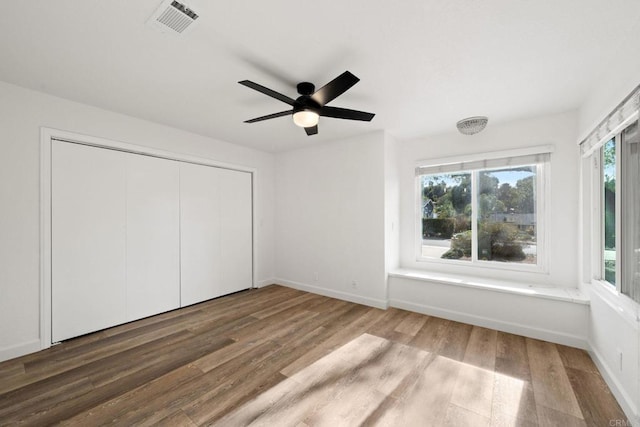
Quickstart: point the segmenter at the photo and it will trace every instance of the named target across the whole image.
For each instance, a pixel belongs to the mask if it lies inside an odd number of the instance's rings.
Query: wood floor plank
[[[530,382],[531,378],[526,342],[524,337],[504,332],[498,332],[496,339],[496,371],[504,374]]]
[[[385,318],[370,327],[367,331],[368,333],[400,343],[408,343],[413,337],[409,335],[395,330],[411,313],[407,311],[393,308],[389,308],[385,314]]]
[[[567,372],[569,380],[576,395],[583,415],[585,419],[589,419],[591,424],[596,425],[611,425],[612,422],[624,425],[631,425],[630,421],[625,417],[619,418],[622,411],[606,384],[600,375],[580,369],[567,368]]]
[[[495,371],[494,397],[492,409],[492,425],[537,425],[537,414],[525,339],[519,336],[498,331]]]
[[[427,317],[418,313],[409,313],[396,327],[394,331],[409,335],[413,337],[415,336],[425,323],[427,319]]]
[[[511,376],[496,372],[494,377],[495,381],[494,383],[493,398],[491,413],[492,424],[500,425],[509,422],[526,425],[526,424],[537,425],[538,422],[533,388],[530,382],[519,379]]]
[[[464,363],[488,370],[493,371],[495,366],[497,339],[497,331],[481,327],[474,326],[469,337],[463,360]]]
[[[447,407],[447,412],[442,426],[447,427],[472,426],[477,427],[486,427],[490,425],[490,420],[488,417],[480,415],[479,414],[459,406],[452,404]]]
[[[574,391],[569,380],[564,366],[555,345],[547,342],[527,338],[526,342],[536,403],[538,407],[543,406],[566,414],[579,419],[584,419]]]
[[[587,425],[584,419],[573,416],[561,411],[556,410],[542,405],[537,405],[537,419],[538,417],[540,427],[556,427],[560,426],[567,427],[586,427]]]
[[[24,375],[25,374],[24,363],[19,360],[21,359],[15,360],[16,359],[0,363],[0,382],[15,381],[19,383]]]
[[[470,325],[452,321],[447,323],[447,332],[443,343],[439,351],[439,354],[454,360],[462,361],[465,355],[468,343],[473,327]]]
[[[287,309],[294,306],[307,302],[316,300],[319,297],[316,295],[307,293],[296,297],[285,300],[264,309],[259,311],[254,312],[252,315],[260,319],[263,319],[278,313]]]
[[[463,364],[460,369],[450,403],[473,412],[490,419],[492,411],[495,380],[494,372],[468,364]]]
[[[591,373],[598,374],[597,368],[588,353],[584,350],[556,344],[556,348],[565,367],[576,369]]]
[[[474,326],[469,337],[467,346],[455,387],[450,401],[454,405],[451,410],[456,414],[462,414],[466,412],[460,412],[455,408],[463,408],[473,412],[487,419],[491,418],[493,404],[494,388],[496,381],[494,369],[495,365],[497,331]]]
[[[141,424],[141,426],[147,425],[151,426],[164,427],[198,427],[185,413],[179,410],[159,421],[152,424]]]
[[[69,340],[44,351],[0,363],[0,424],[89,426],[96,425],[225,425],[222,421],[260,401],[259,410],[245,413],[246,422],[299,426],[326,425],[486,425],[489,421],[493,426],[598,425],[626,418],[587,354],[580,350],[397,309],[381,310],[275,285],[226,296]],[[368,345],[368,339],[385,344],[380,347]]]
[[[426,321],[410,342],[412,346],[414,346],[430,352],[440,353],[444,345],[450,321],[441,318],[425,316]]]

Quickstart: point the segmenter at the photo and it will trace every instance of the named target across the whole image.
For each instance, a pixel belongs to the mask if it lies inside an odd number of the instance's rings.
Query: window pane
[[[449,173],[449,174],[427,175],[421,175],[422,203],[422,257],[437,258],[471,260],[471,173]]]
[[[622,224],[622,236],[626,238],[621,244],[625,245],[619,250],[621,257],[619,265],[624,268],[621,283],[621,292],[635,301],[640,303],[640,191],[638,191],[638,183],[640,183],[640,134],[637,121],[624,130],[622,134],[621,154],[621,174],[620,199],[623,203],[621,208],[625,214]]]
[[[525,166],[482,171],[478,172],[478,259],[486,261],[498,261],[516,263],[537,264],[536,189],[536,165]]]
[[[616,228],[616,150],[615,138],[604,144],[602,149],[603,153],[603,200],[604,246],[603,251],[604,273],[604,279],[612,285],[616,285],[616,238],[615,234]]]

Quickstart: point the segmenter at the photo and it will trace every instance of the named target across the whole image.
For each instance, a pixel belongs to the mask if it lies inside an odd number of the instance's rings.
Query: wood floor
[[[223,425],[314,426],[318,425],[459,426],[593,426],[630,425],[607,387],[588,355],[577,349],[396,309],[380,310],[273,285],[236,294],[64,342],[45,351],[0,363],[0,425],[159,425],[176,426]]]

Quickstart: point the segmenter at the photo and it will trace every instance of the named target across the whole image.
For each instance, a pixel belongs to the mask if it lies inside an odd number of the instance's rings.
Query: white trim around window
[[[523,272],[548,273],[548,255],[547,244],[549,240],[550,187],[551,179],[550,155],[555,150],[552,144],[518,149],[484,153],[477,153],[464,156],[425,160],[416,162],[415,173],[415,253],[417,262],[436,263],[446,265],[465,267],[513,270]],[[478,199],[479,177],[481,170],[488,170],[515,167],[521,165],[535,165],[536,229],[536,265],[519,262],[488,261],[478,259],[477,219],[479,203]],[[423,190],[422,175],[443,174],[461,172],[471,177],[471,215],[472,244],[471,251],[471,259],[459,260],[423,256]]]

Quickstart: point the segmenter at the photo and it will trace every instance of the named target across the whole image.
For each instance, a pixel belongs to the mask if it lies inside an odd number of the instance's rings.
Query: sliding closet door
[[[71,143],[52,141],[52,340],[56,342],[248,288],[252,286],[252,191],[251,174]]]
[[[252,286],[252,235],[251,174],[242,172],[191,164],[181,164],[181,304],[185,306],[248,288]]]
[[[221,223],[224,225],[221,229],[222,264],[221,269],[221,289],[223,295],[252,287],[252,179],[249,173],[220,169]]]
[[[127,158],[126,217],[127,236],[126,241],[126,306],[127,322],[171,310],[180,307],[180,279],[179,194],[179,163],[169,160],[130,154]]]
[[[181,220],[181,305],[185,306],[216,297],[222,295],[219,288],[222,268],[221,256],[222,252],[221,246],[220,190],[219,169],[205,166],[190,164],[182,164],[180,168]]]
[[[55,342],[125,322],[126,229],[125,153],[75,144],[52,141],[52,340]]]

